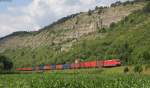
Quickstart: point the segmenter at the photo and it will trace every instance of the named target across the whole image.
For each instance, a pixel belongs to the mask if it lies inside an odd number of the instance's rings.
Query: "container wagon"
[[[71,65],[71,69],[79,69],[80,68],[80,64],[78,63],[72,63]]]
[[[111,60],[104,60],[90,61],[76,63],[66,64],[62,64],[54,65],[56,64],[49,65],[51,64],[47,65],[42,65],[36,66],[32,68],[33,67],[29,68],[31,67],[27,68],[18,68],[15,70],[20,71],[35,71],[39,72],[37,71],[52,70],[58,70],[69,69],[73,69],[88,68],[98,68],[113,67],[120,66],[121,65],[121,61],[117,59],[113,59]]]
[[[69,64],[63,64],[63,69],[70,69],[71,67],[71,65]]]
[[[56,70],[63,70],[63,65],[61,64],[57,65],[56,66]]]
[[[56,65],[52,64],[54,65],[49,65],[51,66],[51,70],[56,70]]]
[[[44,68],[44,70],[51,70],[51,65],[45,65]]]

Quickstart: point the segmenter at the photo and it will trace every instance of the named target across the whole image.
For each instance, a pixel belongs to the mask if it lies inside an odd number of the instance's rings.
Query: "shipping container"
[[[36,66],[35,69],[35,71],[39,71],[40,70],[39,66]]]
[[[71,67],[71,65],[69,64],[63,64],[63,69],[70,69]]]
[[[39,65],[39,70],[44,70],[44,65]]]
[[[121,61],[116,59],[111,59],[113,60],[106,60],[92,61],[81,62],[79,63],[65,64],[61,65],[63,64],[53,65],[41,65],[30,68],[31,67],[27,68],[16,68],[17,71],[38,71],[36,72],[43,70],[41,71],[48,70],[55,70],[70,69],[71,68],[72,69],[87,68],[103,67],[111,67],[120,66],[121,65]]]
[[[71,69],[79,69],[80,68],[80,64],[78,63],[72,63],[71,65]]]
[[[51,70],[56,70],[56,65],[52,64],[54,65],[51,65]]]
[[[75,64],[73,62],[71,65],[71,69],[75,69]]]
[[[44,68],[44,70],[51,70],[51,65],[45,65]]]
[[[56,70],[62,70],[63,69],[63,65],[61,64],[57,65],[56,66]]]

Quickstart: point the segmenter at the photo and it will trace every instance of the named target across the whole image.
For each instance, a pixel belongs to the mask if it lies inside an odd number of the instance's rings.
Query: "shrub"
[[[21,51],[21,56],[24,56],[25,54],[24,50],[22,53]]]
[[[149,61],[150,59],[150,54],[149,53],[145,51],[144,53],[143,51],[143,56],[144,60]]]
[[[128,73],[129,72],[129,68],[127,67],[124,68],[124,73]]]
[[[143,70],[143,69],[141,65],[136,65],[134,68],[134,72],[139,73],[140,74]]]
[[[99,16],[103,11],[103,9],[99,9],[98,12]]]
[[[103,29],[99,29],[98,32],[99,33],[106,33],[107,32],[106,28],[101,28]]]
[[[96,5],[95,10],[98,10],[100,8],[97,6]]]
[[[92,15],[92,10],[89,10],[88,13],[89,16]]]
[[[110,28],[112,28],[116,26],[116,23],[112,22],[110,25]]]

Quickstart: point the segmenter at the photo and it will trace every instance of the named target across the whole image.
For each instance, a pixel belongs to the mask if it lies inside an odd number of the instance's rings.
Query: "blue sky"
[[[18,31],[36,31],[47,25],[48,25],[57,20],[65,16],[75,13],[83,11],[87,11],[90,9],[96,8],[94,7],[97,6],[108,6],[112,3],[118,1],[127,1],[125,0],[4,0],[0,1],[0,37],[6,36],[7,35],[13,32]]]

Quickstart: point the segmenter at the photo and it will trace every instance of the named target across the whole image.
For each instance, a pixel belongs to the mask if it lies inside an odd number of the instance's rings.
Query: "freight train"
[[[41,65],[33,67],[23,68],[16,68],[17,71],[39,71],[54,70],[58,70],[73,69],[88,68],[101,68],[114,67],[121,66],[121,61],[117,59],[113,59],[111,60],[104,60],[90,61],[76,63],[68,64],[60,64],[54,65],[56,64]]]

